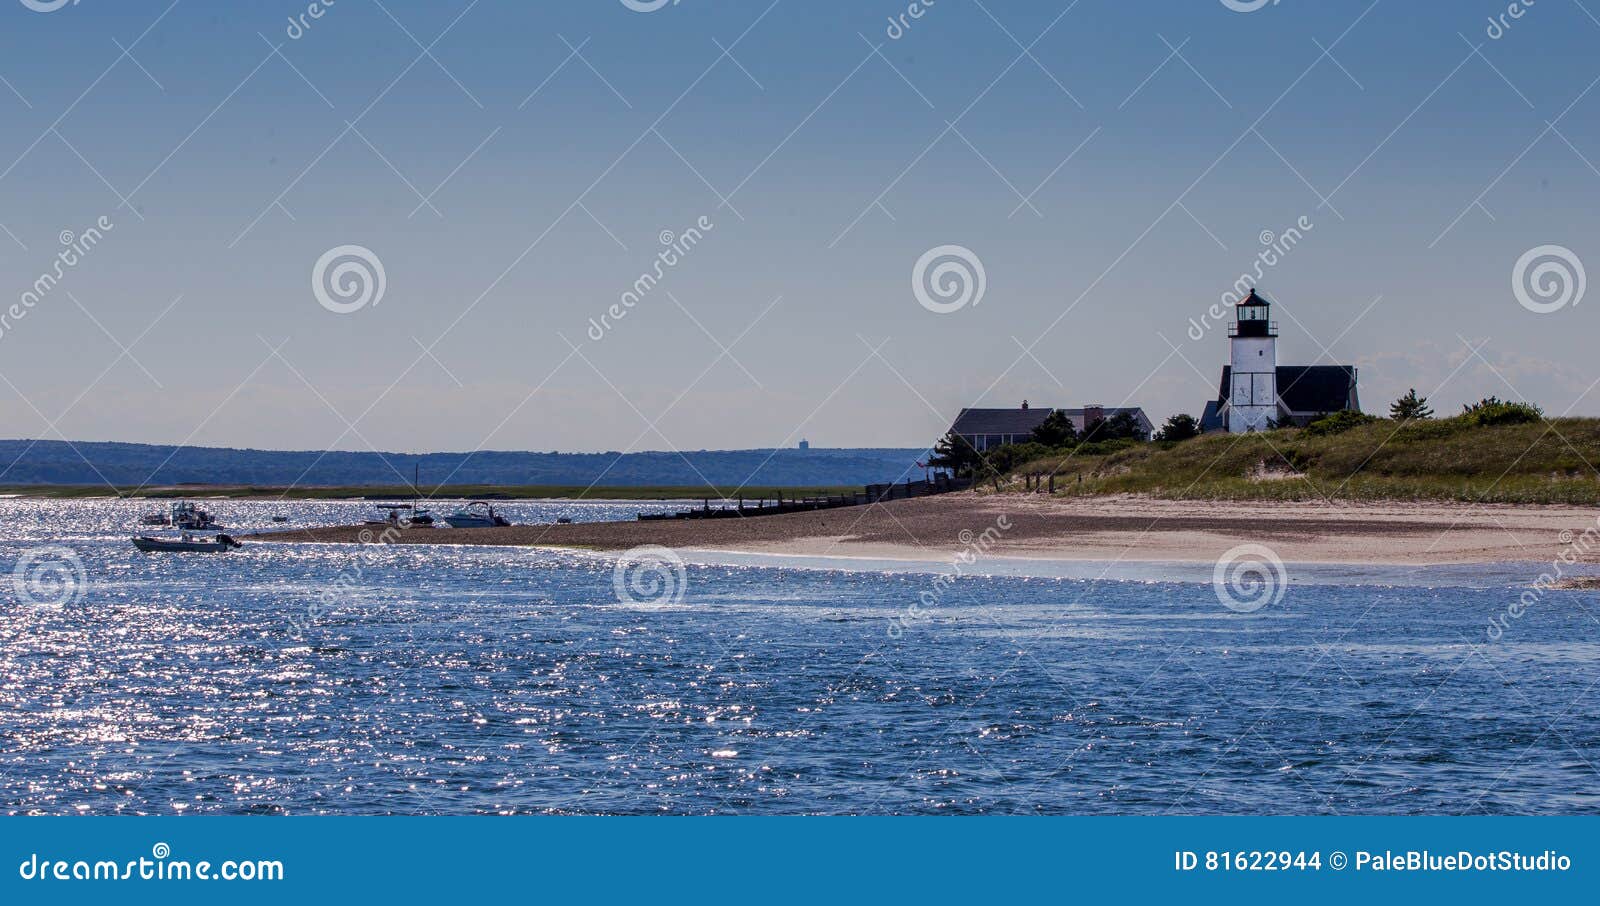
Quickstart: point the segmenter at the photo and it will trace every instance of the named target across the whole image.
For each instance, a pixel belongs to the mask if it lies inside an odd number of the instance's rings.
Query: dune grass
[[[1600,419],[1560,419],[1502,426],[1478,426],[1460,417],[1403,423],[1381,420],[1329,436],[1316,436],[1302,429],[1289,429],[1250,435],[1210,435],[1171,444],[1149,443],[1107,453],[1048,456],[1019,466],[1001,487],[1006,490],[1022,490],[1022,477],[1055,474],[1057,495],[1141,494],[1172,499],[1349,500],[1439,500],[1510,503],[1600,504]]]

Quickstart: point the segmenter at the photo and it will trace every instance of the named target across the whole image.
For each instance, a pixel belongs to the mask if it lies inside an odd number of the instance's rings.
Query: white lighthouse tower
[[[1276,356],[1277,325],[1270,320],[1270,304],[1252,289],[1249,295],[1236,305],[1236,322],[1230,326],[1231,350],[1231,385],[1224,415],[1226,429],[1230,433],[1245,433],[1268,429],[1278,414],[1278,394],[1276,384],[1277,361]]]

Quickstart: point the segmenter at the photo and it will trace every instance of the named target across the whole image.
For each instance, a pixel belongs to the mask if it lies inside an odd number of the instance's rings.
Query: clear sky
[[[1512,276],[1525,252],[1549,244],[1600,267],[1600,1],[1538,0],[1512,19],[1504,2],[1092,1],[1069,3],[937,0],[909,16],[907,2],[798,0],[624,2],[338,0],[313,19],[305,2],[147,2],[0,0],[0,301],[24,313],[0,319],[0,435],[280,448],[617,450],[928,444],[965,405],[1143,405],[1155,420],[1204,406],[1228,353],[1225,330],[1192,328],[1291,226],[1310,224],[1256,281],[1278,304],[1281,362],[1357,364],[1369,412],[1414,386],[1444,412],[1487,394],[1535,399],[1551,413],[1600,414],[1595,347],[1600,300],[1518,299]],[[918,259],[942,245],[967,249],[984,270],[977,304],[912,289]],[[370,250],[384,270],[377,303],[312,289],[319,258],[344,245]],[[99,241],[61,266],[63,231]],[[664,231],[679,247],[693,227],[699,242],[661,264]]]

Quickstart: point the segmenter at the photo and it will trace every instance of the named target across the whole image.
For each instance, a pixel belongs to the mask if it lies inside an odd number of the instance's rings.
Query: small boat
[[[166,513],[157,511],[145,515],[141,517],[141,524],[147,526],[156,526],[163,527],[171,524],[170,516]]]
[[[289,516],[279,515],[271,516],[271,521],[274,523],[287,523],[289,520]]]
[[[569,517],[565,516],[557,517],[556,524],[571,524],[573,520]]]
[[[435,522],[434,518],[428,510],[420,506],[420,464],[414,464],[413,497],[409,525],[430,526]]]
[[[170,524],[175,528],[192,531],[202,531],[222,528],[211,513],[200,509],[192,502],[180,501],[172,505]]]
[[[492,506],[487,501],[473,501],[455,513],[444,517],[444,521],[453,528],[473,528],[502,527],[511,525],[510,521],[496,514]]]
[[[185,531],[179,538],[161,538],[150,536],[136,536],[131,539],[135,547],[142,552],[180,552],[213,553],[228,552],[242,547],[241,543],[225,534],[219,534],[211,540],[197,538]]]
[[[377,509],[385,512],[377,518],[365,520],[367,525],[412,526],[432,526],[435,520],[428,510],[420,508],[413,504],[377,504]]]

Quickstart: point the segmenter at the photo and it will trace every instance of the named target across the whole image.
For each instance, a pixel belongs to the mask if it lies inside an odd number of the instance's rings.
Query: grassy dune
[[[1313,436],[1297,428],[1254,435],[1209,435],[1175,444],[1151,443],[1103,454],[1054,456],[1032,461],[1015,470],[1002,487],[1007,490],[1022,490],[1024,476],[1055,474],[1057,495],[1135,493],[1175,499],[1360,500],[1444,500],[1519,503],[1600,504],[1600,419],[1557,419],[1547,422],[1485,427],[1453,418],[1400,424],[1385,420],[1330,436]]]

